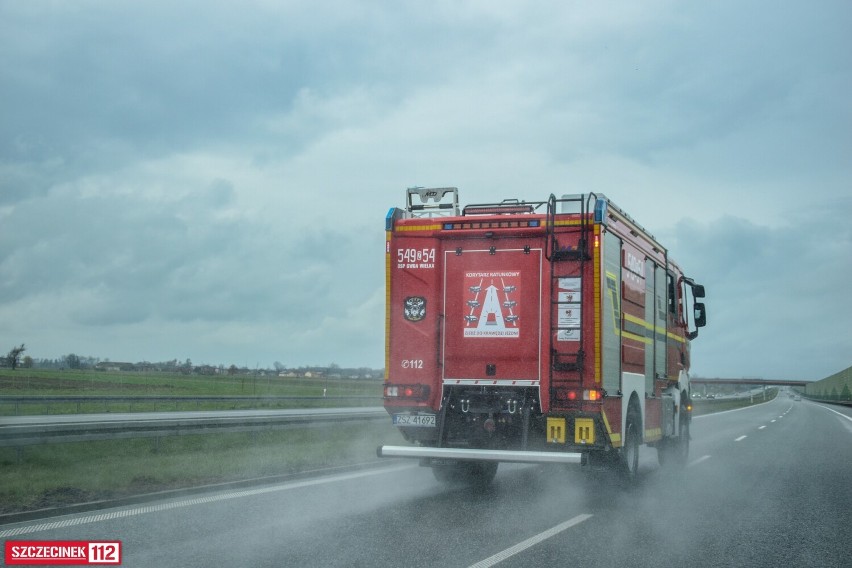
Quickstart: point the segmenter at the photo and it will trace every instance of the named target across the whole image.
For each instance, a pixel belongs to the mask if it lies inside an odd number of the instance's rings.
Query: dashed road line
[[[767,428],[766,427],[766,425],[763,425],[758,428],[760,430]]]
[[[473,564],[468,568],[488,568],[537,544],[591,518],[594,515],[588,514],[582,514],[540,533],[498,553],[490,557]]]
[[[710,459],[711,455],[705,455],[697,459],[690,463],[689,463],[687,467],[691,467],[709,459]]]
[[[733,441],[738,442],[748,437],[746,435],[742,435],[740,436]]]

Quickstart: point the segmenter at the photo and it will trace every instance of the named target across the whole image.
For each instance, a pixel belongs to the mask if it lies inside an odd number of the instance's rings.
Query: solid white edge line
[[[126,509],[121,507],[106,509],[94,514],[75,516],[56,521],[40,522],[31,521],[12,528],[0,530],[0,538],[33,533],[60,528],[105,521],[180,508],[296,489],[355,479],[417,467],[413,465],[394,465],[378,469],[339,474],[283,483],[251,489],[233,490],[203,494],[195,497],[171,501],[166,499],[146,505],[132,507]]]
[[[717,412],[713,412],[692,417],[693,420],[697,419],[701,419],[714,416],[722,415],[728,413],[751,409],[767,404],[772,403],[775,399],[763,402],[762,402],[739,408]]]
[[[836,411],[830,408],[820,405],[823,408],[831,412],[848,420],[852,421],[852,417],[851,417],[847,415]]]
[[[473,564],[468,568],[488,568],[551,537],[591,518],[594,515],[588,514],[582,514],[540,533],[523,541],[492,556]]]

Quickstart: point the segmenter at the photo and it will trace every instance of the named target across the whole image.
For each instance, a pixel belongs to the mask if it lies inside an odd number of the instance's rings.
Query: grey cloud
[[[848,193],[852,80],[846,60],[852,11],[845,2],[784,7],[759,1],[629,7],[568,3],[543,7],[506,3],[455,4],[427,3],[274,3],[154,2],[0,3],[0,101],[0,196],[0,309],[17,327],[0,331],[10,344],[46,336],[51,317],[90,334],[89,353],[98,357],[100,325],[114,338],[164,337],[162,345],[185,344],[185,354],[233,350],[257,358],[235,338],[249,328],[267,334],[262,352],[298,344],[293,356],[315,357],[321,344],[382,360],[383,213],[402,202],[402,188],[417,184],[458,184],[465,202],[582,191],[603,191],[657,233],[684,216],[702,217],[671,229],[673,256],[708,287],[711,324],[696,344],[696,364],[722,373],[737,372],[740,361],[781,373],[776,348],[805,358],[818,351],[828,367],[849,340],[830,312],[839,305],[832,287],[848,279],[849,240],[834,212],[851,208],[847,201],[820,210],[820,200]],[[54,312],[30,323],[34,338],[18,338],[29,320],[20,313],[43,306]],[[767,333],[795,329],[780,341],[766,342]],[[832,224],[804,227],[805,213]],[[798,206],[801,215],[784,219],[779,213]]]
[[[727,217],[711,224],[685,220],[677,224],[675,254],[697,280],[707,286],[709,323],[696,343],[698,369],[715,369],[719,376],[767,375],[772,378],[794,378],[819,379],[848,366],[848,354],[852,349],[852,340],[845,321],[839,314],[852,313],[852,299],[838,291],[838,284],[852,279],[852,232],[843,218],[852,207],[852,200],[847,198],[825,203],[818,203],[791,216],[789,224],[774,228],[761,225],[758,211],[753,219]]]

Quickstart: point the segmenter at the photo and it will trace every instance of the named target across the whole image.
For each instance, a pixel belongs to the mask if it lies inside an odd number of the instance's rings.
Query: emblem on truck
[[[420,321],[425,317],[426,309],[425,310],[426,300],[424,297],[415,296],[411,297],[407,297],[404,302],[404,318],[409,321],[415,322]]]
[[[469,310],[464,316],[465,326],[463,330],[463,337],[488,338],[515,338],[520,336],[518,305],[520,278],[520,270],[495,270],[493,271],[467,271],[464,276],[463,289],[467,291],[465,303]]]

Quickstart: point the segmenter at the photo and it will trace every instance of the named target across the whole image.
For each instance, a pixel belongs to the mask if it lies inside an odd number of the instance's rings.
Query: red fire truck
[[[656,447],[661,464],[684,464],[688,457],[690,414],[690,344],[706,321],[703,287],[685,276],[664,246],[604,195],[582,194],[533,202],[514,200],[459,207],[457,188],[408,188],[405,209],[391,208],[386,217],[386,347],[384,405],[409,445],[378,447],[378,456],[419,458],[441,481],[489,482],[493,479],[499,462],[599,464],[616,468],[629,478],[635,477],[641,447]]]

